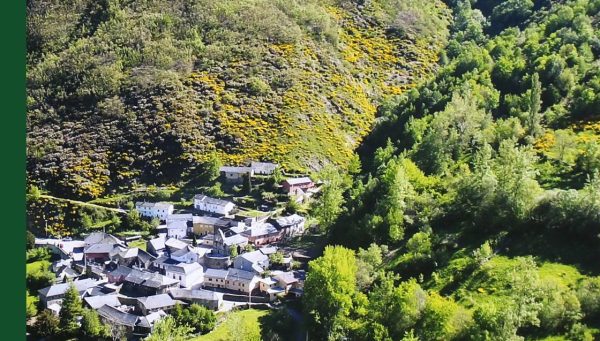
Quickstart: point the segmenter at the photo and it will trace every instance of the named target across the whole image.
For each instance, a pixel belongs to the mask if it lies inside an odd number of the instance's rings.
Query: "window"
[[[183,279],[182,278],[182,276],[179,276],[179,280]]]

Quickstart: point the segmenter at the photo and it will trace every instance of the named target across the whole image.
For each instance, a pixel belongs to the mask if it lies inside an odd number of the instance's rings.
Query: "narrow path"
[[[115,212],[125,214],[123,213],[127,213],[127,211],[123,209],[107,207],[99,205],[70,199],[62,198],[57,197],[49,195],[40,195],[40,198],[53,199],[53,200],[64,201],[72,203],[77,205],[93,207],[95,208],[109,210]]]

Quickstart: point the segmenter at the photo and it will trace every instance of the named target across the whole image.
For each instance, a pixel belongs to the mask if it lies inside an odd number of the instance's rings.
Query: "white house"
[[[196,284],[202,283],[204,274],[202,266],[200,264],[193,262],[195,263],[182,263],[175,265],[165,265],[165,271],[166,277],[181,281],[180,282],[180,286],[187,288],[190,288]]]
[[[207,196],[202,194],[197,194],[193,200],[195,210],[225,215],[229,215],[232,210],[234,209],[235,205],[234,203],[224,200],[213,198]]]
[[[186,246],[186,247],[180,250],[171,253],[170,256],[173,260],[184,263],[189,263],[198,262],[199,256],[197,252],[195,252],[194,248],[190,246]]]
[[[280,217],[276,219],[276,224],[278,228],[282,233],[282,237],[287,238],[304,233],[306,219],[300,215],[294,214],[289,216]]]
[[[220,172],[225,175],[225,180],[228,182],[240,182],[244,180],[244,176],[248,176],[252,177],[254,174],[254,170],[250,167],[224,166],[220,168]]]
[[[188,229],[188,225],[187,221],[178,220],[174,220],[167,223],[167,237],[170,238],[182,239],[186,237],[187,235]]]
[[[252,161],[250,167],[254,172],[256,174],[264,175],[268,175],[273,174],[274,170],[278,168],[278,164],[266,162],[258,162]]]
[[[151,203],[149,202],[136,202],[135,209],[143,216],[152,218],[156,217],[162,220],[166,220],[167,216],[172,214],[174,210],[174,205],[164,202]]]
[[[256,288],[257,284],[259,283],[260,277],[253,272],[230,268],[229,270],[215,269],[207,269],[204,278],[203,286],[208,287],[224,288],[238,291],[244,293],[249,293]]]
[[[242,254],[236,257],[233,262],[233,267],[237,269],[248,271],[253,271],[258,274],[262,274],[269,266],[269,257],[264,254],[261,251],[257,250],[256,251],[248,252]]]

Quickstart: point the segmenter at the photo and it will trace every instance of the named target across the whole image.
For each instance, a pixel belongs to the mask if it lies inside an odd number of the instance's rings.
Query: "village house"
[[[182,263],[189,263],[198,262],[199,258],[199,254],[196,252],[195,248],[189,245],[184,248],[180,250],[174,252],[170,254],[170,257],[175,260]]]
[[[279,294],[285,294],[285,290],[282,288],[278,286],[278,282],[274,280],[274,279],[270,277],[265,277],[267,278],[263,278],[259,279],[259,288],[260,292],[265,293],[269,296],[269,301],[274,301]]]
[[[275,224],[280,231],[281,231],[281,235],[283,239],[288,239],[294,236],[302,234],[304,232],[306,219],[298,214],[292,214],[294,215],[280,217],[275,220]]]
[[[167,216],[173,213],[174,209],[173,205],[169,203],[163,202],[152,203],[148,202],[136,202],[135,209],[139,212],[141,216],[152,218],[156,217],[162,220],[166,220]]]
[[[167,230],[167,237],[169,238],[182,239],[186,238],[188,231],[188,223],[187,221],[179,220],[174,220],[176,221],[167,222],[166,228]]]
[[[286,294],[290,293],[298,297],[302,296],[304,287],[305,273],[302,271],[289,271],[285,272],[281,271],[273,271],[271,274],[274,280],[276,280],[279,287],[283,288]]]
[[[105,305],[113,307],[117,307],[122,305],[119,299],[119,294],[112,294],[108,295],[89,296],[84,298],[83,300],[86,306],[90,308],[95,310],[100,308]]]
[[[222,306],[223,300],[223,293],[221,293],[209,290],[201,289],[189,290],[191,289],[172,289],[169,293],[174,299],[183,301],[191,304],[194,303],[199,304],[213,310],[218,310]]]
[[[170,295],[166,294],[157,295],[142,297],[137,298],[135,305],[136,311],[143,315],[147,315],[156,312],[160,310],[167,312],[174,308],[178,301],[172,299]]]
[[[151,239],[147,241],[146,246],[147,251],[151,254],[157,257],[160,257],[164,253],[166,248],[165,243],[166,239],[163,237],[156,237],[158,238]]]
[[[203,236],[214,232],[215,227],[219,227],[224,228],[228,227],[231,223],[231,220],[227,219],[217,218],[219,217],[201,216],[195,216],[194,222],[192,230],[195,235],[199,236]]]
[[[170,278],[178,280],[181,286],[186,288],[190,288],[195,285],[201,283],[203,279],[203,269],[201,265],[195,262],[193,263],[182,263],[174,265],[165,265],[165,275]]]
[[[217,254],[229,255],[232,248],[236,248],[239,254],[242,248],[248,244],[248,238],[232,231],[231,229],[227,229],[215,228],[215,235],[213,248],[213,252]]]
[[[131,268],[119,265],[118,266],[113,269],[114,270],[107,271],[107,278],[109,283],[113,283],[118,285],[122,283],[132,270]]]
[[[83,260],[83,250],[85,245],[86,245],[85,241],[75,240],[49,239],[37,238],[35,240],[35,247],[43,247],[48,248],[51,253],[60,256],[61,259],[71,259],[76,262]]]
[[[165,221],[168,225],[171,222],[177,221],[181,221],[190,222],[193,220],[193,215],[190,213],[187,213],[183,214],[171,214],[166,217]]]
[[[224,167],[220,167],[220,172],[224,177],[226,182],[233,183],[241,183],[245,177],[252,177],[254,174],[254,170],[250,167],[222,166]]]
[[[258,162],[252,161],[250,165],[250,167],[254,172],[255,174],[264,175],[269,175],[273,174],[276,169],[278,168],[278,164],[265,162]]]
[[[174,259],[173,259],[167,255],[162,255],[153,261],[152,265],[152,269],[157,271],[162,274],[165,274],[165,270],[167,265],[176,265],[180,263],[180,262]]]
[[[183,249],[187,248],[189,244],[183,241],[174,238],[170,238],[165,241],[166,253],[170,254]]]
[[[102,322],[109,324],[107,325],[123,328],[124,332],[124,337],[128,339],[140,339],[151,333],[155,323],[159,320],[167,315],[164,311],[160,310],[145,316],[138,316],[108,305],[105,305],[96,310]]]
[[[313,181],[308,177],[302,177],[300,178],[289,178],[283,181],[282,186],[285,191],[290,194],[296,194],[297,189],[303,191],[314,187],[315,185]]]
[[[87,262],[98,263],[100,264],[113,259],[121,252],[122,252],[128,249],[125,247],[114,244],[91,244],[93,245],[86,246],[84,250],[84,257]]]
[[[84,240],[85,247],[96,244],[109,244],[118,245],[124,247],[126,247],[125,243],[118,238],[110,234],[102,232],[93,232],[87,236]]]
[[[279,241],[281,238],[281,234],[271,223],[267,223],[263,222],[254,224],[248,229],[241,233],[248,239],[248,242],[256,246],[258,246],[273,243]]]
[[[235,207],[234,203],[224,200],[220,199],[212,198],[202,194],[198,194],[193,198],[194,208],[200,211],[223,215],[229,215]]]
[[[260,278],[253,272],[231,268],[227,270],[217,269],[207,269],[205,273],[203,285],[205,287],[223,288],[248,294],[254,290]]]
[[[120,265],[128,267],[134,267],[142,269],[148,269],[152,263],[156,258],[145,251],[138,248],[129,248],[128,250],[122,251],[115,256],[114,260]]]
[[[269,266],[269,257],[265,255],[260,251],[256,250],[257,251],[247,252],[242,254],[236,257],[233,261],[233,267],[237,269],[248,271],[252,271],[258,274],[262,274]]]
[[[84,280],[79,280],[69,283],[65,283],[57,284],[38,290],[40,302],[46,307],[52,304],[60,304],[63,298],[71,283],[75,286],[81,297],[83,297],[87,290],[96,286],[100,284],[101,282],[91,279],[82,279]]]
[[[123,279],[123,286],[121,290],[122,293],[128,293],[134,296],[150,296],[160,294],[167,293],[169,289],[174,288],[179,286],[179,281],[162,275],[157,273],[132,269],[130,273]]]

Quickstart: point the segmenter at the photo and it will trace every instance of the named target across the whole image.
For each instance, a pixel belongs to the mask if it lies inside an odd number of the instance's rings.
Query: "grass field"
[[[132,248],[136,248],[136,247],[142,250],[146,251],[146,242],[144,239],[140,239],[129,243],[128,246],[128,247]]]
[[[50,266],[50,262],[45,260],[39,260],[41,261],[36,261],[29,263],[26,264],[26,272],[27,274],[37,272],[45,269],[49,267]]]
[[[246,330],[250,330],[260,325],[259,319],[264,316],[265,316],[270,312],[267,310],[263,310],[250,309],[246,310],[232,312],[222,316],[224,319],[213,331],[207,334],[193,338],[191,341],[226,341],[230,340],[230,331]],[[241,321],[241,326],[234,326],[234,324],[239,323],[236,321]]]

